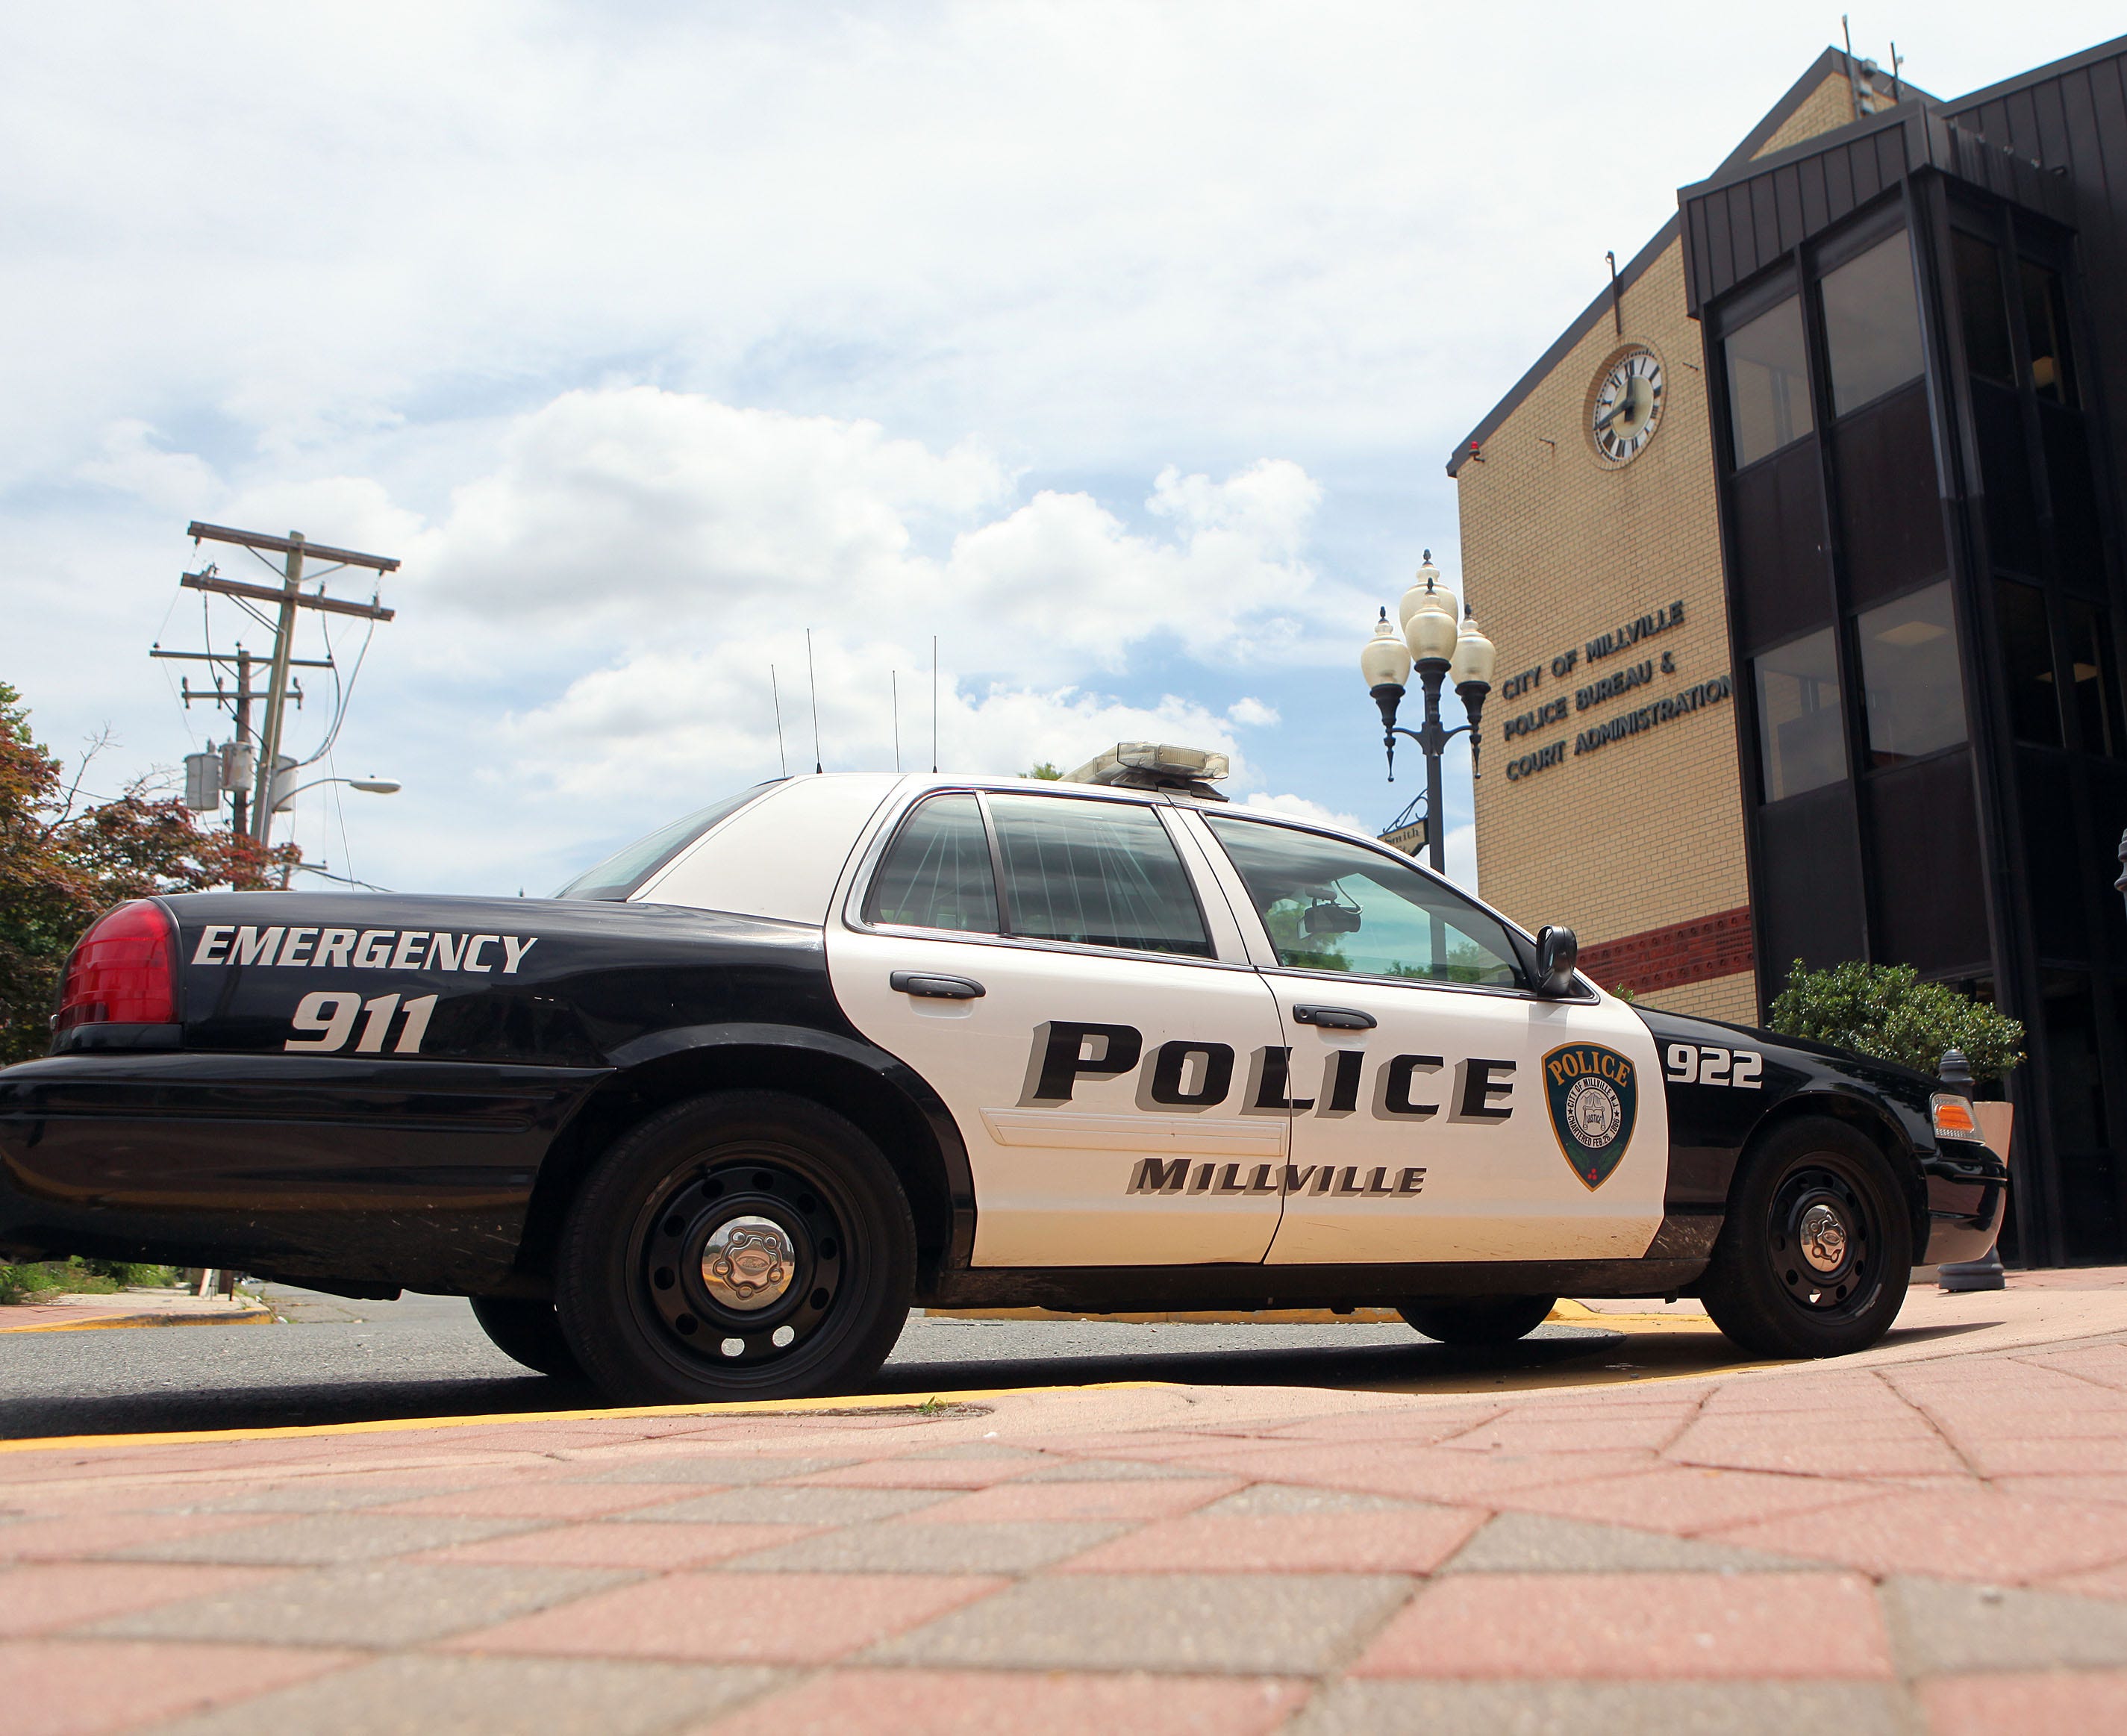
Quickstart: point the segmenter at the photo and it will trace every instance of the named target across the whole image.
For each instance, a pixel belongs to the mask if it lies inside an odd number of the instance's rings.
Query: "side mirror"
[[[1538,977],[1537,993],[1543,998],[1558,998],[1571,997],[1575,992],[1574,978],[1577,965],[1578,949],[1577,937],[1572,928],[1548,924],[1541,929],[1537,942]]]

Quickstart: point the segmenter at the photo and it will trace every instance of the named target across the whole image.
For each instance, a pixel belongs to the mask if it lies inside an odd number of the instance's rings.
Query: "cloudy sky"
[[[227,724],[180,703],[148,649],[265,643],[234,607],[178,590],[193,517],[380,552],[402,559],[326,771],[402,778],[400,796],[304,797],[294,832],[314,861],[396,889],[545,891],[628,835],[779,769],[771,665],[791,769],[814,762],[808,628],[828,769],[891,767],[897,673],[902,763],[928,766],[934,634],[945,767],[1006,773],[1144,736],[1229,749],[1237,796],[1384,823],[1415,785],[1386,785],[1355,649],[1427,546],[1457,574],[1450,449],[1604,282],[1604,249],[1630,254],[1838,31],[1838,13],[1798,6],[1244,3],[524,4],[102,5],[12,8],[0,26],[0,301],[10,339],[0,348],[0,666],[60,752],[109,728],[92,786],[175,762]],[[1896,29],[1909,78],[1953,95],[2095,43],[2118,27],[2116,2],[2017,8],[1942,0],[1918,14],[1855,13],[1856,48],[1884,59]],[[290,744],[308,757],[331,717],[331,676],[315,670]],[[208,548],[227,576],[265,576],[251,556]],[[363,639],[352,624],[334,635],[344,669]]]

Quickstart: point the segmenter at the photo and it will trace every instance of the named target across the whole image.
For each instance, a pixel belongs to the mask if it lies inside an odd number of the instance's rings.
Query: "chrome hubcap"
[[[724,1307],[750,1313],[772,1306],[789,1290],[796,1270],[796,1250],[788,1231],[765,1216],[737,1216],[718,1226],[703,1245],[701,1259],[702,1278],[711,1297]]]
[[[670,1354],[745,1370],[798,1354],[831,1318],[849,1264],[842,1224],[827,1188],[770,1153],[740,1153],[685,1178],[645,1204],[636,1245],[643,1307],[661,1326],[663,1341]]]
[[[1817,1272],[1826,1274],[1837,1271],[1845,1261],[1848,1238],[1845,1226],[1831,1207],[1821,1202],[1809,1207],[1800,1222],[1798,1240],[1804,1259]]]
[[[1844,1164],[1829,1154],[1799,1163],[1789,1171],[1775,1193],[1767,1250],[1779,1284],[1797,1305],[1816,1315],[1844,1316],[1869,1305],[1883,1287],[1882,1250],[1875,1213],[1866,1194]]]

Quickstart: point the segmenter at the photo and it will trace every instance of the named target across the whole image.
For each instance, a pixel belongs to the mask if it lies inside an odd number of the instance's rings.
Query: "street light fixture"
[[[399,793],[403,786],[400,780],[377,778],[354,778],[334,776],[315,780],[283,791],[277,791],[272,810],[276,813],[290,811],[295,796],[309,790],[334,783],[343,783],[358,791],[382,794]]]
[[[1409,825],[1422,803],[1427,818],[1427,852],[1434,870],[1445,872],[1441,757],[1452,738],[1466,732],[1471,738],[1473,780],[1479,774],[1480,722],[1495,670],[1495,649],[1466,606],[1458,615],[1454,595],[1442,584],[1428,549],[1414,583],[1399,603],[1399,623],[1391,624],[1385,608],[1360,656],[1362,674],[1382,717],[1390,782],[1394,780],[1393,754],[1398,734],[1414,742],[1426,758],[1427,788],[1399,817],[1390,831]],[[1414,666],[1422,684],[1425,706],[1422,727],[1416,732],[1397,726],[1396,719]],[[1452,676],[1469,721],[1450,730],[1442,726],[1438,700],[1442,683]]]

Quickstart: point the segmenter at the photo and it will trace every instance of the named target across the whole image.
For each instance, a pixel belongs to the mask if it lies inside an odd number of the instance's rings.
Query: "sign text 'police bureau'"
[[[215,925],[205,927],[191,961],[193,965],[253,965],[281,968],[340,968],[514,975],[539,937],[491,933],[301,927]]]

